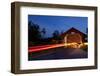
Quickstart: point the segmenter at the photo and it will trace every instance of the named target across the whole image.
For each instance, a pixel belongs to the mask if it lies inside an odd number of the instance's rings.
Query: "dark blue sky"
[[[40,26],[40,30],[41,29],[45,28],[46,30],[46,36],[48,37],[52,36],[52,33],[56,30],[60,31],[59,32],[63,31],[64,32],[71,28],[72,27],[73,27],[79,30],[84,33],[86,33],[86,29],[88,25],[88,18],[86,17],[79,17],[71,16],[73,17],[69,16],[52,16],[48,15],[50,16],[40,15],[28,15],[28,21],[30,21],[34,22],[34,23],[39,25]]]

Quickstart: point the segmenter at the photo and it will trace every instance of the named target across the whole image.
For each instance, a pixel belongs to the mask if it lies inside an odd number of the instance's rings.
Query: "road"
[[[32,53],[32,47],[31,50],[29,53],[29,60],[46,60],[59,59],[70,59],[83,58],[87,58],[88,57],[88,53],[85,51],[81,49],[77,48],[76,49],[74,48],[67,48],[62,45],[58,47],[56,46],[55,48],[51,48],[43,50],[39,50],[36,52],[36,49],[34,53],[33,51]],[[48,47],[48,46],[44,46],[47,47]],[[36,48],[34,47],[35,50]],[[40,47],[43,48],[45,47]],[[50,47],[51,46],[49,46],[49,47]]]

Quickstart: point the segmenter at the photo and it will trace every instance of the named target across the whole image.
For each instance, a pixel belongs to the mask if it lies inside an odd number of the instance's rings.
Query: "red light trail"
[[[37,46],[29,47],[28,51],[29,49],[29,53],[34,52],[45,50],[53,48],[61,47],[65,45],[63,44],[52,44],[54,45],[49,45]]]

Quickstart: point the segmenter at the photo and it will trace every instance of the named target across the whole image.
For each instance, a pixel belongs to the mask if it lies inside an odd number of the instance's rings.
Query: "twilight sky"
[[[52,36],[52,33],[56,30],[60,31],[59,32],[63,31],[64,33],[66,31],[72,27],[73,27],[84,33],[86,33],[86,29],[88,26],[88,17],[82,17],[68,16],[53,16],[47,15],[49,16],[45,15],[28,15],[28,21],[32,21],[34,23],[39,25],[40,26],[40,30],[41,29],[45,28],[46,30],[46,35],[44,36],[48,37]]]

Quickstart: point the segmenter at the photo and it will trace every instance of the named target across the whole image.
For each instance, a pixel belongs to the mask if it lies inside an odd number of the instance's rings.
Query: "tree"
[[[88,28],[86,28],[86,34],[87,36],[85,37],[86,43],[88,40]]]
[[[86,28],[86,33],[88,36],[88,28]]]
[[[59,37],[59,31],[57,30],[55,30],[52,35],[53,35],[54,40],[55,39],[58,39]]]
[[[60,34],[63,34],[64,32],[62,30]]]
[[[39,25],[34,23],[31,21],[29,21],[28,24],[28,33],[29,41],[34,41],[34,42],[38,41],[41,37],[41,34]]]
[[[41,32],[42,32],[43,36],[44,37],[46,33],[46,29],[44,27]]]

